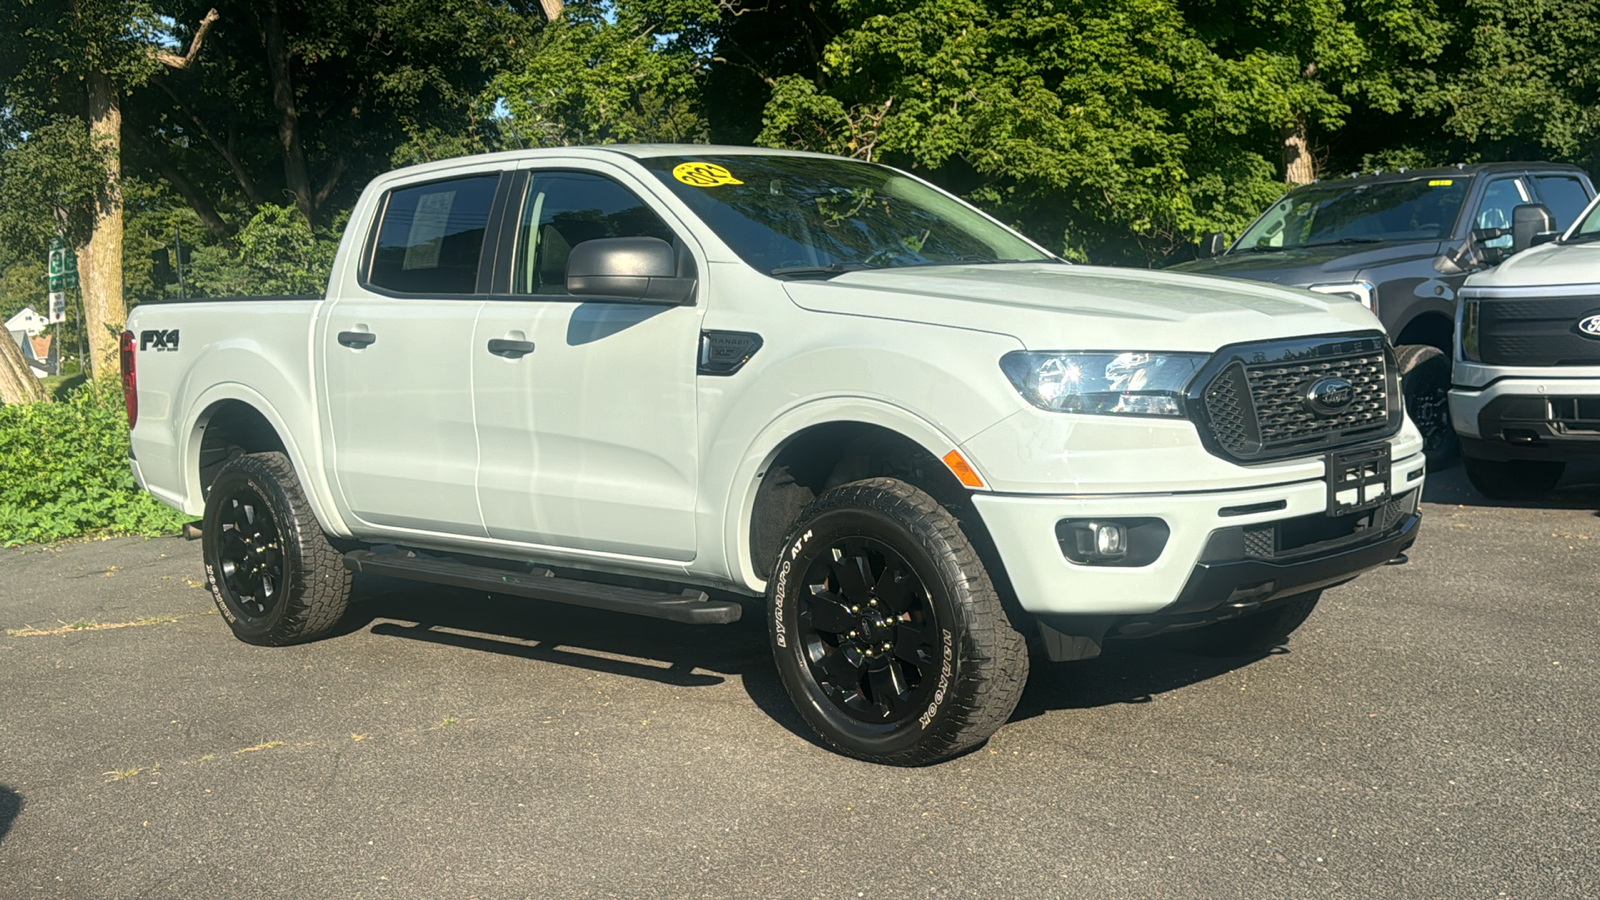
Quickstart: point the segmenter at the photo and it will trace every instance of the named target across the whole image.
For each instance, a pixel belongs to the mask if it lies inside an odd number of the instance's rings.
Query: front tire
[[[273,452],[244,455],[231,460],[219,471],[208,492],[203,522],[202,547],[208,586],[220,612],[238,639],[251,644],[278,646],[318,639],[333,629],[348,607],[352,576],[320,528],[287,456]]]
[[[1427,345],[1403,345],[1395,349],[1397,366],[1401,376],[1401,386],[1407,411],[1422,434],[1424,451],[1430,467],[1437,468],[1456,459],[1460,453],[1460,443],[1450,418],[1448,402],[1451,371],[1450,359],[1440,349]]]
[[[1488,498],[1499,500],[1538,500],[1553,491],[1564,472],[1565,463],[1558,461],[1515,460],[1497,461],[1465,457],[1464,467],[1469,480],[1478,491]]]
[[[955,518],[926,493],[897,479],[877,478],[844,485],[825,492],[802,514],[780,552],[768,584],[769,634],[780,678],[802,716],[825,744],[844,754],[880,764],[911,766],[939,762],[985,742],[1014,712],[1027,677],[1028,660],[1024,638],[1011,627],[989,575]]]

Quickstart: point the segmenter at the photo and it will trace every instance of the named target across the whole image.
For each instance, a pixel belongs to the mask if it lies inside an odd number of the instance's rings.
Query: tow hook
[[[1392,566],[1397,566],[1406,564],[1410,561],[1408,557],[1404,552],[1396,555],[1393,559],[1389,560],[1385,565]]]

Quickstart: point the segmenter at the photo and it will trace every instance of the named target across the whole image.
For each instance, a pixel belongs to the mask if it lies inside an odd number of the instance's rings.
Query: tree
[[[202,20],[186,56],[178,56],[160,48],[164,26],[148,3],[132,0],[21,0],[0,11],[0,105],[15,130],[29,132],[52,122],[82,122],[87,128],[89,153],[101,170],[84,222],[67,222],[77,211],[56,210],[57,229],[82,235],[74,244],[78,257],[92,373],[107,378],[117,367],[117,338],[127,315],[122,289],[122,205],[121,182],[122,100],[123,92],[144,82],[160,67],[185,67],[193,59],[211,19]]]

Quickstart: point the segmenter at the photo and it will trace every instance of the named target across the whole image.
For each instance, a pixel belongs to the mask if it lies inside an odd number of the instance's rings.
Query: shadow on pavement
[[[1483,496],[1469,482],[1462,466],[1457,465],[1443,471],[1429,472],[1422,499],[1427,503],[1489,508],[1510,508],[1600,510],[1600,462],[1570,463],[1559,484],[1548,497],[1531,501],[1514,501],[1492,500]]]
[[[355,603],[338,633],[366,631],[374,635],[421,641],[688,687],[714,686],[737,676],[751,700],[774,721],[806,741],[821,746],[792,705],[772,663],[760,601],[748,601],[741,621],[725,626],[695,626],[538,601],[363,575],[356,578]],[[1259,657],[1210,658],[1185,653],[1157,640],[1109,644],[1101,658],[1078,663],[1051,663],[1035,658],[1027,687],[1012,721],[1031,718],[1050,711],[1147,702],[1154,696],[1213,678],[1256,661]]]
[[[0,844],[2,844],[12,825],[19,815],[22,808],[22,799],[21,795],[0,784]]]

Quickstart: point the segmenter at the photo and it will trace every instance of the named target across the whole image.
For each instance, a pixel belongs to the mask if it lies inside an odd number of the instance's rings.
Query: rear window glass
[[[391,191],[384,206],[367,279],[369,285],[408,294],[471,294],[477,291],[479,263],[491,206],[500,175],[489,174],[436,182]]]

